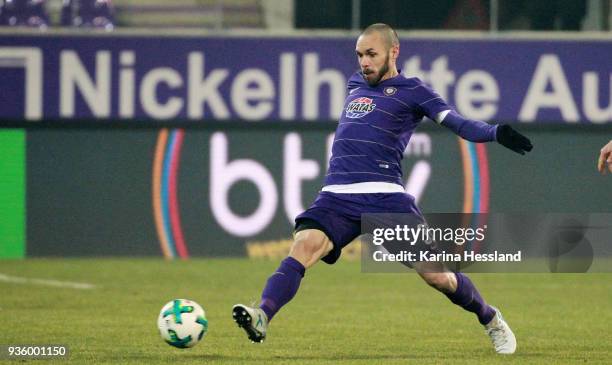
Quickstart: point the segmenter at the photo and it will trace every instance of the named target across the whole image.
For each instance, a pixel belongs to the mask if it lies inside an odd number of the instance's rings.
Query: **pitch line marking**
[[[61,281],[48,279],[31,278],[27,278],[11,276],[0,273],[0,281],[4,282],[22,284],[29,284],[68,288],[84,290],[94,289],[95,285],[88,283],[81,283],[65,281]]]

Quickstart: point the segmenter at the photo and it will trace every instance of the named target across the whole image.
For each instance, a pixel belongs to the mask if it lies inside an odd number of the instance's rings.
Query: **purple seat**
[[[64,0],[61,15],[61,24],[64,26],[87,27],[100,28],[108,30],[112,30],[114,27],[114,11],[111,0]]]
[[[49,18],[45,6],[46,0],[5,0],[0,5],[0,25],[11,26],[20,26],[44,28],[48,27],[49,23]]]

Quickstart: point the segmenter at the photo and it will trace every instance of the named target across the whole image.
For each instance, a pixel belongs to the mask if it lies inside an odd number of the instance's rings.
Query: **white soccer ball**
[[[204,309],[197,303],[193,301],[185,299],[174,299],[162,307],[158,319],[158,326],[162,339],[172,346],[179,348],[189,348],[194,346],[201,341],[208,329],[208,322],[206,318]]]

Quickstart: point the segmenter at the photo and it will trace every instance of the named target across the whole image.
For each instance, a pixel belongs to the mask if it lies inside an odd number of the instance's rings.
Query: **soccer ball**
[[[195,346],[204,336],[208,329],[208,322],[203,309],[200,305],[193,301],[185,299],[174,299],[163,306],[160,312],[157,323],[162,339],[172,346],[179,348],[189,348]]]

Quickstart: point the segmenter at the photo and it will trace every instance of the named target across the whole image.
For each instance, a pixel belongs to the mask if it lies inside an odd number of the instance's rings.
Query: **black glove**
[[[515,130],[509,125],[505,124],[498,126],[497,131],[497,142],[506,147],[522,155],[524,155],[526,151],[528,152],[532,150],[533,147],[530,140],[526,137]]]

